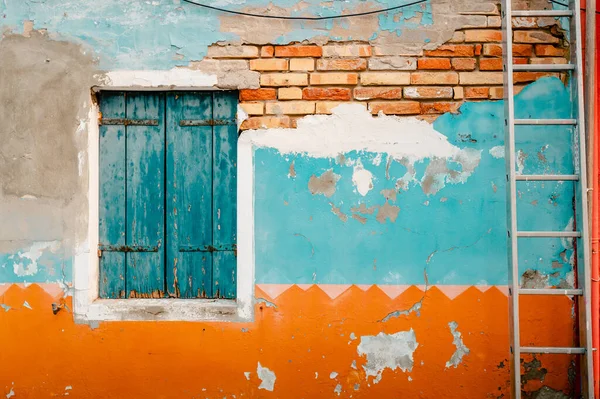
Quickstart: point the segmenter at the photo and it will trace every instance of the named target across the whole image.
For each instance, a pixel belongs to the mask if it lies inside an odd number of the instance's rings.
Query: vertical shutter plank
[[[208,120],[212,118],[212,98],[210,93],[199,93],[184,92],[167,94],[167,226],[168,242],[166,274],[167,278],[167,288],[169,296],[185,298],[212,297],[212,272],[213,254],[209,252],[199,252],[199,248],[212,243],[212,130],[210,126],[180,126],[180,120]]]
[[[126,126],[127,148],[127,245],[136,246],[157,247],[157,252],[127,252],[127,271],[126,284],[129,297],[162,297],[164,293],[164,156],[165,149],[164,124],[164,94],[132,93],[127,95],[127,119],[159,119],[158,126]]]
[[[218,125],[213,127],[213,242],[214,247],[225,245],[236,245],[236,203],[237,199],[236,180],[237,156],[237,125],[234,123],[226,125]],[[214,253],[213,268],[213,288],[214,296],[222,298],[236,298],[236,251],[220,251]],[[226,120],[235,121],[237,109],[237,97],[234,92],[214,92],[214,104],[213,119],[218,120]]]
[[[125,209],[126,205],[125,188],[125,126],[101,125],[99,129],[99,245],[125,246]],[[126,256],[124,252],[104,252],[100,259],[99,282],[99,297],[112,299],[125,297]],[[100,101],[100,107],[103,118],[125,118],[125,97],[124,93],[109,92],[101,94]]]

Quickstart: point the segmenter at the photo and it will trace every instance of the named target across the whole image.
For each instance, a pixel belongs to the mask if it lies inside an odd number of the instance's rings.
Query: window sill
[[[240,321],[245,321],[239,313],[240,308],[237,300],[213,299],[96,299],[89,306],[85,314],[75,314],[76,322],[82,323],[116,321]]]

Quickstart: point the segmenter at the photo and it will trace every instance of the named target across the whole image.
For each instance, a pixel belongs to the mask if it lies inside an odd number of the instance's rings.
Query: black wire
[[[327,20],[354,17],[370,15],[392,11],[407,7],[424,3],[430,0],[419,0],[409,3],[397,6],[376,10],[358,13],[318,17],[309,17],[279,16],[249,13],[238,11],[229,10],[200,3],[189,0],[181,0],[187,3],[216,11],[233,14],[237,15],[271,19],[292,20],[310,20],[314,21],[323,20]]]

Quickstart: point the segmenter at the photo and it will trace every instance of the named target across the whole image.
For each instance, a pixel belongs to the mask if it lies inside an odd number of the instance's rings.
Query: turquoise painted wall
[[[106,0],[98,2],[75,0],[66,1],[50,0],[39,2],[30,2],[18,0],[6,0],[0,3],[0,31],[10,30],[22,33],[24,20],[34,20],[34,29],[47,29],[51,37],[80,42],[96,54],[101,69],[169,69],[178,65],[187,65],[190,61],[203,59],[209,45],[221,41],[237,41],[239,36],[221,30],[221,18],[224,14],[175,0],[130,1]],[[380,15],[377,30],[370,33],[373,40],[382,32],[394,32],[400,36],[403,29],[419,26],[410,20],[417,14],[421,15],[420,26],[432,25],[431,4],[408,6],[400,11]],[[337,1],[324,3],[320,0],[304,0],[302,11],[293,11],[291,15],[331,16],[370,3],[377,9],[412,3],[414,0],[363,0]],[[285,33],[273,37],[272,43],[287,43],[329,34],[335,24],[331,20],[307,23],[302,21],[291,22],[291,29]],[[249,7],[265,8],[272,2],[265,0],[251,0],[247,1],[223,0],[218,2],[210,1],[205,3],[232,10],[243,10]],[[283,8],[291,8],[298,4],[297,0],[279,0],[276,5]],[[332,39],[352,41],[353,37],[339,37],[331,35]],[[348,22],[340,21],[342,25]]]

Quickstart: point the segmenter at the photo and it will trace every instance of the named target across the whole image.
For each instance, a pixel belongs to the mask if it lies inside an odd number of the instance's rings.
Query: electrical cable
[[[301,20],[312,21],[329,20],[378,14],[401,9],[407,7],[424,3],[430,0],[419,0],[404,4],[388,8],[363,12],[358,13],[334,15],[334,16],[309,17],[295,16],[278,16],[262,14],[250,13],[225,9],[189,0],[182,0],[183,2],[220,12],[244,16],[270,19],[293,20]]]

